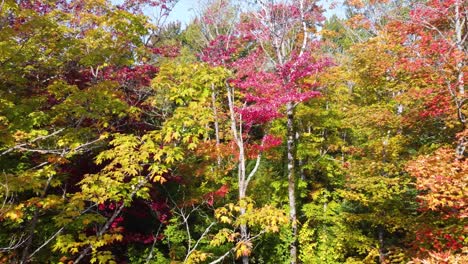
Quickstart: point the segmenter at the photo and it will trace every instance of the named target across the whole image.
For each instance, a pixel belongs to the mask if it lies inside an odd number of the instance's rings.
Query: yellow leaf
[[[5,217],[9,218],[10,220],[15,221],[18,219],[22,219],[20,218],[24,215],[23,214],[21,211],[17,210],[12,210],[14,211],[10,211],[5,214]]]
[[[159,176],[155,176],[153,180],[154,182],[158,182],[162,184],[163,183],[167,181],[164,177],[157,175]]]
[[[224,223],[231,223],[231,220],[226,216],[221,216],[220,219],[221,222]]]

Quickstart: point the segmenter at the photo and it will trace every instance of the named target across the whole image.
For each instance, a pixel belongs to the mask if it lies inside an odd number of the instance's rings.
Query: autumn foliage
[[[349,0],[328,9],[321,1],[309,0],[242,1],[218,0],[201,1],[190,23],[167,22],[179,0],[75,0],[4,0],[0,2],[0,263],[294,263],[468,263],[467,223],[468,183],[467,76],[468,8],[466,0],[424,1]],[[343,8],[344,14],[337,17],[333,8]]]

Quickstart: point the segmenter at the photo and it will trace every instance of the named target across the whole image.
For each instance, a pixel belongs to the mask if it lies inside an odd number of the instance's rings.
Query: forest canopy
[[[346,0],[327,7],[319,0],[200,0],[190,22],[185,25],[167,20],[178,0],[0,0],[0,263],[274,263],[351,263],[468,263],[468,143],[467,114],[468,2],[464,0]],[[345,16],[327,15],[337,9],[344,10]]]

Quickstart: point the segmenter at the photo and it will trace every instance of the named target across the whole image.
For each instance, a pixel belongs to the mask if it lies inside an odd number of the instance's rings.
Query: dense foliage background
[[[0,9],[0,263],[402,263],[468,263],[467,230],[468,203],[467,112],[468,4],[466,0],[345,0],[346,18],[324,18],[324,10],[316,0],[267,0],[247,1],[209,0],[201,2],[195,18],[187,27],[165,21],[177,0],[127,0],[118,2],[103,0],[1,0]],[[157,15],[151,19],[143,14],[149,8]]]

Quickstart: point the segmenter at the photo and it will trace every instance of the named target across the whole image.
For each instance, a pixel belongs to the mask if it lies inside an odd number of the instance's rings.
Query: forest
[[[107,263],[124,264],[231,263],[300,264],[366,263],[459,264],[468,263],[468,90],[468,0],[346,0],[333,3],[316,0],[199,0],[189,23],[168,20],[178,0],[0,0],[0,263]]]

